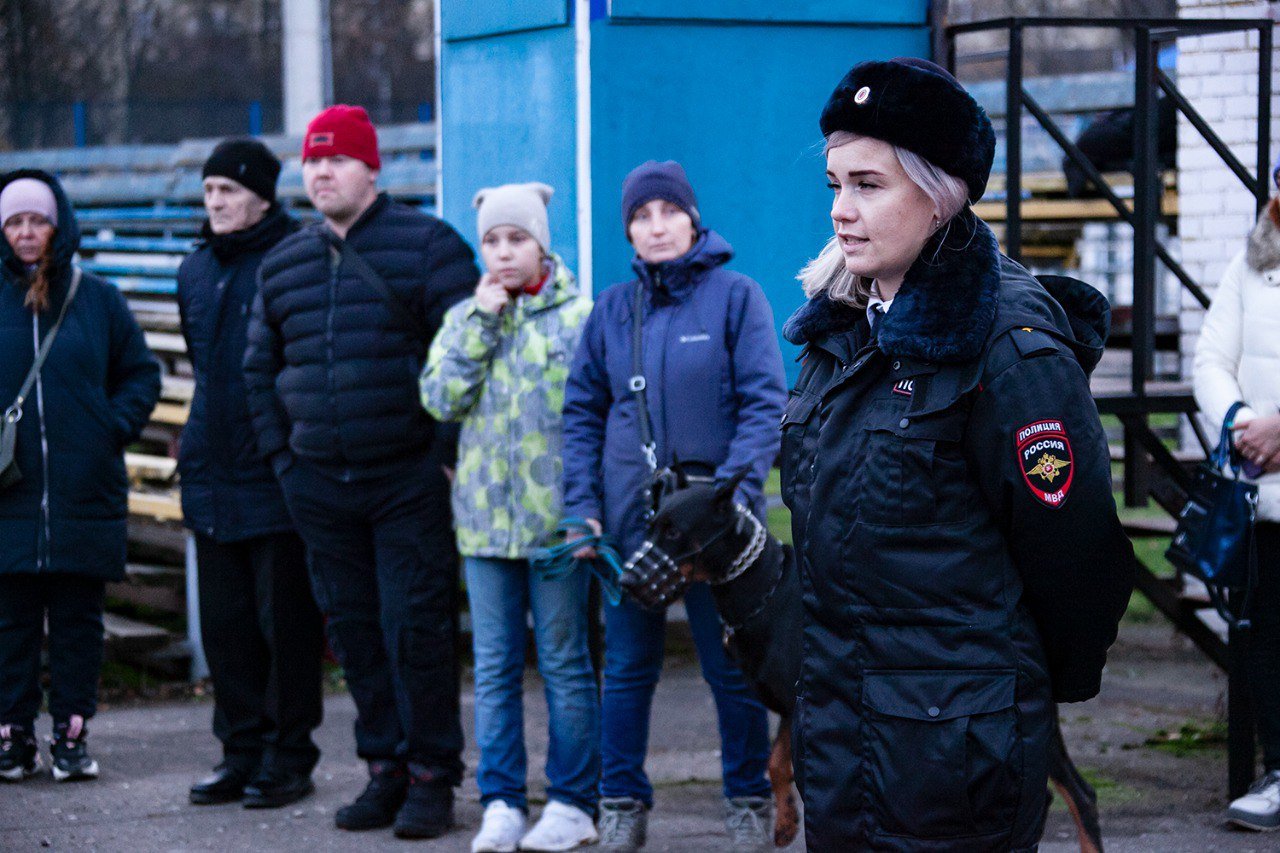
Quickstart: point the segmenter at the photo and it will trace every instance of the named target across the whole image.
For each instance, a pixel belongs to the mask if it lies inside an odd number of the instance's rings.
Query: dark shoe
[[[18,782],[37,773],[41,766],[38,744],[30,727],[15,725],[0,726],[0,781],[11,782]]]
[[[444,834],[453,824],[453,787],[447,782],[441,781],[424,769],[415,773],[416,765],[409,765],[409,784],[407,796],[395,819],[393,831],[396,837],[404,839],[431,839]]]
[[[244,787],[243,806],[249,809],[279,808],[296,802],[311,794],[315,789],[309,772],[304,773],[274,768],[264,768],[257,776]]]
[[[189,790],[189,800],[194,805],[207,805],[227,803],[242,800],[245,788],[253,775],[250,770],[224,763],[218,765],[211,774],[193,785]]]
[[[88,755],[86,746],[87,732],[83,717],[74,714],[69,721],[56,723],[54,727],[54,738],[51,745],[52,766],[53,777],[56,782],[92,780],[99,777],[99,765]]]
[[[389,761],[375,761],[369,763],[370,780],[363,792],[353,803],[337,810],[335,817],[336,828],[352,831],[376,829],[391,826],[395,821],[397,814],[405,800],[409,783],[407,773],[403,765]]]

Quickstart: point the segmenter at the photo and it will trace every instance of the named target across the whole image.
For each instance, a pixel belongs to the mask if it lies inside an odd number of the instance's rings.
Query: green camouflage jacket
[[[581,330],[592,307],[590,298],[579,293],[576,280],[557,255],[552,255],[555,267],[552,277],[536,296],[522,296],[498,315],[479,310],[472,297],[450,308],[432,345],[420,381],[422,404],[437,420],[462,422],[452,500],[459,551],[465,556],[517,559],[525,557],[540,538],[559,522],[562,509],[562,411],[566,381]]]

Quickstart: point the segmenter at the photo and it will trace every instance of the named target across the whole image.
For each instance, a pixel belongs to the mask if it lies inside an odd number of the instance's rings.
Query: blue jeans
[[[571,804],[592,815],[596,812],[599,771],[599,698],[588,649],[587,571],[576,571],[558,580],[545,580],[533,572],[525,560],[466,557],[465,570],[470,607],[475,664],[476,737],[480,751],[477,779],[483,805],[498,799],[527,812],[527,758],[524,741],[522,683],[526,655],[527,613],[532,611],[539,672],[544,681],[549,714],[549,747],[546,767],[548,799]]]
[[[652,806],[653,789],[643,767],[648,746],[651,704],[663,661],[666,614],[649,612],[625,598],[618,606],[606,605],[606,646],[602,711],[602,795],[606,797],[631,797]],[[727,656],[722,643],[723,627],[706,583],[692,584],[684,600],[704,679],[710,685],[715,701],[721,745],[723,792],[726,797],[765,796],[770,790],[765,774],[769,751],[767,712],[748,686],[736,665]]]

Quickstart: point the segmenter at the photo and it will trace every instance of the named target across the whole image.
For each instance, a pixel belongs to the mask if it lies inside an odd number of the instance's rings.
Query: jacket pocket
[[[879,830],[886,834],[935,839],[1007,832],[1012,826],[1017,807],[1021,772],[1015,703],[1016,676],[1014,670],[877,670],[864,674],[863,703],[866,713],[869,786]]]
[[[861,468],[861,486],[858,491],[859,519],[872,524],[891,526],[925,525],[953,520],[967,508],[947,501],[948,483],[957,484],[967,476],[960,443],[965,427],[963,412],[950,411],[919,418],[913,417],[897,406],[883,405],[867,413],[863,427],[868,433],[865,461]]]
[[[798,392],[793,390],[787,402],[781,421],[782,436],[780,457],[782,496],[785,503],[791,507],[797,479],[808,480],[808,472],[803,469],[805,461],[803,442],[806,426],[819,402],[819,397],[809,392]]]

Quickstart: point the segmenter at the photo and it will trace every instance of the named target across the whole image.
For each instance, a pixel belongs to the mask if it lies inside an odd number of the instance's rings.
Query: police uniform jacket
[[[1029,850],[1039,842],[1045,808],[1047,757],[1055,701],[1083,701],[1098,693],[1102,666],[1133,585],[1133,552],[1115,514],[1106,441],[1086,378],[1102,352],[1109,316],[1106,300],[1089,286],[1063,278],[1042,283],[1001,254],[990,230],[967,211],[927,244],[871,340],[865,311],[818,296],[799,309],[784,328],[788,340],[804,346],[804,365],[783,417],[782,476],[784,498],[791,511],[805,606],[803,661],[794,721],[796,762],[810,850]]]

